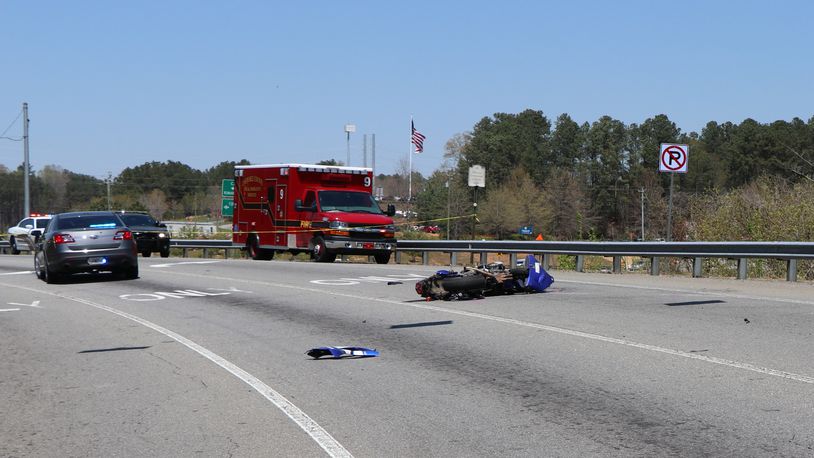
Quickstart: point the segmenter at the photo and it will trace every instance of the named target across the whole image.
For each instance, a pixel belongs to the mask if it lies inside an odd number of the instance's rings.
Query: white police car
[[[34,251],[34,240],[37,235],[41,235],[48,223],[52,219],[51,215],[34,214],[21,220],[17,225],[13,226],[8,229],[9,238],[9,242],[12,254],[20,254],[21,251]]]

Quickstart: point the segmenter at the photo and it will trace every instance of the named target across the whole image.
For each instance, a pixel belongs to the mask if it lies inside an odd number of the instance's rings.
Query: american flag
[[[426,138],[424,135],[417,131],[412,120],[411,119],[412,133],[412,142],[415,146],[415,152],[420,154],[423,150],[423,142]]]

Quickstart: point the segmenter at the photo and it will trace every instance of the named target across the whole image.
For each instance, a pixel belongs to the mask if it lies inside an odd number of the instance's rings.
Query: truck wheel
[[[391,255],[390,251],[385,253],[376,254],[375,253],[374,258],[377,264],[387,264],[390,259]]]
[[[152,253],[150,250],[145,250],[143,251],[142,252],[142,256],[145,257],[150,257]]]
[[[324,239],[321,237],[315,237],[313,243],[313,249],[312,256],[316,262],[320,262],[331,263],[335,261],[336,257],[336,253],[329,253],[326,247]]]
[[[273,250],[260,249],[258,239],[253,235],[247,243],[247,249],[250,257],[254,260],[271,260],[274,254]]]
[[[11,250],[11,254],[15,255],[19,255],[21,252],[18,248],[14,237],[10,237],[9,241]]]
[[[170,253],[170,249],[169,245],[165,245],[160,248],[160,255],[162,258],[166,258],[169,257]]]

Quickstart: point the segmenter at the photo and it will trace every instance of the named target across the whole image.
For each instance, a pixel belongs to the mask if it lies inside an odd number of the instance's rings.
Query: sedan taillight
[[[69,234],[64,234],[58,233],[54,235],[54,243],[57,244],[74,243],[75,241],[73,237]]]
[[[132,238],[132,232],[128,230],[122,230],[124,231],[119,231],[114,235],[113,239],[116,240],[131,240]]]

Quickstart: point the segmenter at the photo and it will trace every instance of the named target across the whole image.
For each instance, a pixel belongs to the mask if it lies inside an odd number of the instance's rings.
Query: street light
[[[350,145],[349,141],[350,137],[350,133],[355,132],[356,130],[356,125],[352,124],[346,124],[344,127],[344,131],[346,132],[347,140],[347,161],[346,165],[349,166],[351,165],[350,152]]]

